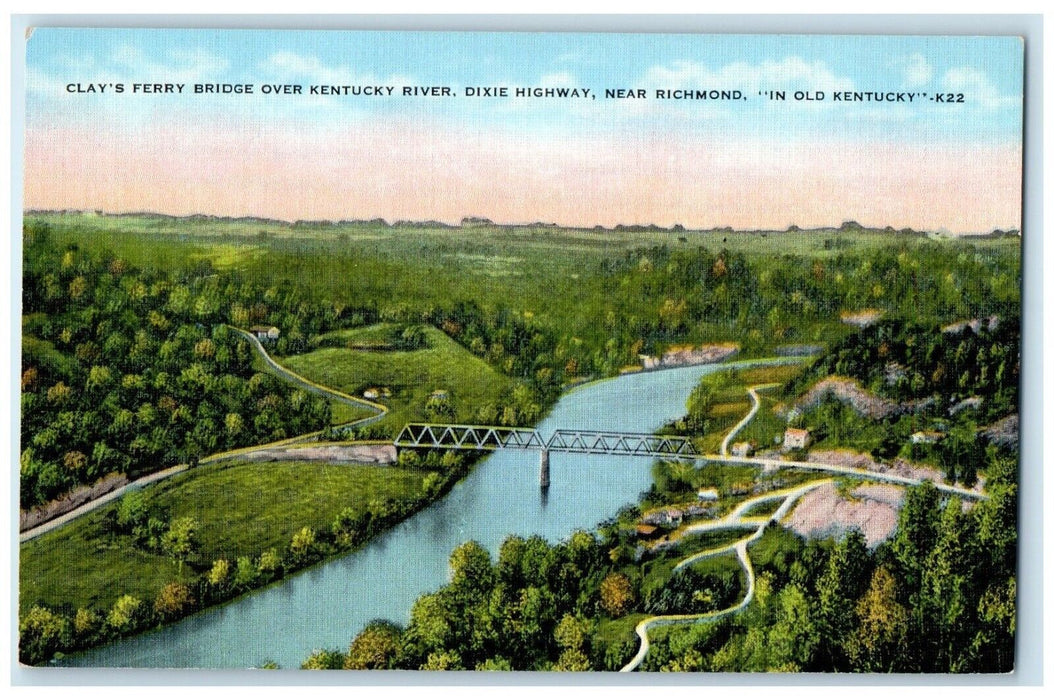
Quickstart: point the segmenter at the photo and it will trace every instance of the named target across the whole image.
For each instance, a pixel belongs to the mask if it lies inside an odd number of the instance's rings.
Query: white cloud
[[[27,93],[40,94],[54,96],[61,94],[65,89],[66,84],[71,81],[64,81],[32,66],[27,66],[25,73],[25,85]]]
[[[272,72],[283,79],[303,79],[314,83],[339,85],[350,84],[375,84],[398,87],[411,84],[411,78],[396,74],[385,77],[381,77],[370,74],[361,74],[348,67],[326,65],[315,56],[306,56],[289,51],[281,51],[271,55],[263,64],[263,68]]]
[[[281,51],[270,56],[264,66],[283,77],[294,78],[308,78],[314,82],[339,84],[345,82],[350,77],[348,71],[327,66],[315,57],[305,56],[289,51]]]
[[[933,68],[922,54],[914,54],[908,59],[904,69],[904,87],[911,88],[920,87],[928,85],[933,76]]]
[[[977,104],[985,108],[992,109],[1020,104],[1020,96],[1007,96],[1000,94],[999,89],[993,84],[985,73],[976,69],[968,67],[950,69],[944,73],[942,84],[945,90],[964,93],[966,103]]]
[[[561,87],[570,88],[578,87],[578,82],[576,78],[569,73],[565,72],[561,72],[544,75],[539,78],[537,85],[543,88],[557,88]]]
[[[169,57],[170,61],[165,63],[152,60],[141,50],[128,44],[116,48],[111,57],[111,62],[120,69],[127,72],[131,81],[154,80],[169,82],[190,83],[214,79],[225,73],[229,68],[230,64],[228,60],[199,49],[191,51],[174,51]]]
[[[650,88],[742,90],[748,94],[764,89],[791,89],[832,91],[853,89],[852,79],[836,75],[823,61],[808,62],[797,56],[789,56],[777,61],[766,61],[756,64],[741,62],[730,63],[713,69],[701,63],[684,60],[650,68],[641,81],[640,87]]]

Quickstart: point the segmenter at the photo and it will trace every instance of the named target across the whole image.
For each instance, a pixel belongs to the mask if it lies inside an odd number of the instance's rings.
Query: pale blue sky
[[[272,216],[282,218],[365,218],[458,220],[468,214],[512,222],[543,220],[578,225],[650,222],[664,225],[762,227],[834,225],[851,218],[869,225],[973,231],[1020,226],[1023,43],[1016,37],[391,32],[42,28],[27,42],[25,206]],[[741,90],[746,99],[733,101],[654,99],[657,90]],[[393,88],[397,97],[312,96],[312,84]],[[913,103],[835,103],[835,91],[914,93]],[[253,83],[257,94],[205,96],[192,94],[194,83]],[[516,98],[515,87],[579,89],[585,98]],[[131,83],[183,83],[184,94],[136,94]],[[446,86],[456,97],[402,97],[403,87]],[[70,93],[69,85],[125,84],[125,93]],[[510,97],[469,98],[467,87],[509,87]],[[301,85],[302,95],[263,95],[264,84]],[[605,89],[645,90],[648,99],[606,99]],[[824,92],[824,101],[795,102],[794,91]],[[941,104],[930,97],[962,93],[963,104]],[[758,93],[784,90],[788,100],[775,103]]]
[[[630,132],[662,129],[716,129],[780,139],[819,134],[839,139],[1016,142],[1021,134],[1022,43],[1016,37],[882,37],[866,36],[702,35],[377,32],[47,28],[36,31],[27,48],[29,124],[100,119],[130,122],[161,119],[181,111],[238,115],[249,122],[287,118],[318,123],[393,117],[476,124],[483,129],[575,130]],[[466,86],[564,86],[590,88],[598,95],[595,104],[554,100],[515,100],[244,97],[130,97],[69,96],[63,88],[67,83],[154,81],[179,82],[323,83],[397,85],[449,85],[460,94]],[[603,90],[616,87],[744,89],[748,101],[739,103],[604,101]],[[965,93],[965,105],[942,105],[922,100],[913,105],[831,104],[830,94],[834,89]],[[758,89],[823,90],[829,94],[825,104],[771,104],[756,95]]]

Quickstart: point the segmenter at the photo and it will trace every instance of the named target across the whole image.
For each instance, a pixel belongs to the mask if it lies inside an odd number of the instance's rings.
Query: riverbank
[[[637,499],[651,485],[651,458],[564,454],[551,456],[552,487],[539,490],[537,453],[508,449],[489,454],[444,496],[349,554],[335,557],[271,586],[162,628],[65,658],[61,664],[90,667],[146,667],[239,668],[258,667],[270,660],[282,668],[297,667],[316,648],[341,648],[372,619],[385,618],[406,623],[415,600],[448,581],[450,552],[471,538],[495,552],[507,535],[539,536],[551,542],[560,542],[576,530],[588,530]],[[614,378],[564,394],[536,429],[547,434],[561,427],[630,432],[651,432],[684,413],[684,401],[701,377],[725,365],[705,365]],[[261,629],[283,630],[281,635],[258,635]]]
[[[193,554],[184,562],[120,524],[125,505],[118,503],[91,514],[83,521],[23,545],[21,553],[21,662],[29,664],[45,663],[50,656],[94,647],[177,621],[271,585],[305,569],[354,551],[445,495],[471,469],[471,461],[430,459],[409,467],[335,464],[330,460],[283,462],[249,460],[216,465],[135,492],[146,519],[170,525],[185,519],[194,520]],[[364,446],[372,450],[392,450],[391,446]]]

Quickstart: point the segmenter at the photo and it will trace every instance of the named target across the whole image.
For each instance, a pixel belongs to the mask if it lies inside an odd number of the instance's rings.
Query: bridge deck
[[[476,450],[518,449],[589,454],[603,454],[627,456],[693,457],[700,455],[688,437],[636,433],[558,429],[545,441],[534,428],[462,425],[424,424],[411,423],[405,426],[394,442],[395,447]]]

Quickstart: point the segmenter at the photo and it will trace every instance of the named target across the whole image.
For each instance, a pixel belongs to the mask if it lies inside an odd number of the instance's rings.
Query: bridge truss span
[[[554,432],[546,445],[547,450],[589,454],[602,454],[624,456],[640,456],[686,458],[693,458],[700,455],[688,437],[678,436],[632,433],[573,430],[560,429]]]
[[[700,456],[689,437],[653,434],[557,429],[546,442],[534,428],[438,424],[410,423],[405,426],[394,441],[395,448],[413,448],[463,450],[487,450],[510,449],[532,450],[540,452],[540,469],[539,480],[543,488],[548,488],[550,481],[550,452],[686,459],[694,459]]]
[[[529,428],[461,425],[419,424],[410,423],[405,426],[394,442],[396,448],[419,448],[481,450],[510,449],[545,450],[545,445],[537,431]]]
[[[584,430],[558,429],[545,441],[534,428],[410,423],[406,425],[393,443],[398,448],[418,448],[472,450],[516,449],[624,456],[644,456],[682,458],[694,458],[700,456],[689,437],[679,436]]]

